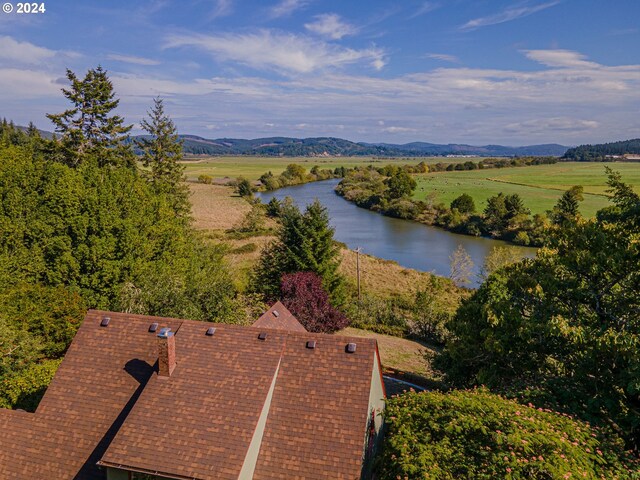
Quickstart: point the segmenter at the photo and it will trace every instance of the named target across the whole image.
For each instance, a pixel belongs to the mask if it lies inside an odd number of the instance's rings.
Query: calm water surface
[[[274,197],[281,200],[288,196],[292,198],[298,206],[303,207],[318,199],[328,210],[331,225],[335,228],[335,239],[346,244],[351,250],[360,247],[364,253],[385,259],[392,260],[405,267],[434,273],[443,276],[450,276],[450,257],[459,245],[463,246],[473,260],[475,276],[471,286],[478,286],[478,274],[486,256],[494,245],[507,245],[501,241],[456,234],[437,228],[410,221],[391,218],[356,206],[334,193],[334,189],[340,180],[335,179],[284,188],[271,192],[263,192],[256,194],[265,204]],[[536,249],[518,246],[524,256],[534,256]]]

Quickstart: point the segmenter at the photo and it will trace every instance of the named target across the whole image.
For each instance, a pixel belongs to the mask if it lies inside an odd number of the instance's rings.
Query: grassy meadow
[[[435,201],[448,204],[459,195],[466,193],[472,196],[479,211],[485,208],[487,198],[501,192],[505,194],[519,193],[525,204],[534,213],[542,213],[551,209],[565,190],[575,185],[583,185],[585,194],[581,207],[582,215],[593,216],[597,210],[608,205],[605,166],[609,166],[622,174],[623,181],[632,185],[640,192],[640,163],[558,163],[553,165],[544,165],[525,167],[483,170],[442,172],[421,175],[416,177],[418,184],[414,195],[415,199],[424,199],[435,192]]]
[[[282,173],[288,165],[293,163],[301,165],[309,171],[314,166],[324,169],[333,169],[340,166],[351,167],[366,165],[372,165],[381,166],[389,164],[417,164],[423,161],[429,163],[467,161],[469,159],[445,159],[441,157],[425,158],[396,158],[352,157],[262,157],[234,156],[236,157],[192,157],[182,162],[185,166],[188,180],[196,180],[198,176],[203,174],[216,178],[243,176],[251,180],[256,180],[263,174],[270,171],[275,175]]]

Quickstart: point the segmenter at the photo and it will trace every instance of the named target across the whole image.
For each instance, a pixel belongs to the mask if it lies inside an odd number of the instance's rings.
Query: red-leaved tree
[[[349,323],[349,319],[330,304],[329,297],[323,287],[321,278],[313,272],[297,272],[283,275],[281,282],[282,302],[302,324],[309,332],[316,332],[331,333],[346,327]]]

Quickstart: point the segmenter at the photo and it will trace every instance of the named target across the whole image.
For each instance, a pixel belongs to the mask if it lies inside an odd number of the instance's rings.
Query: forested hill
[[[298,156],[371,156],[394,157],[417,157],[459,155],[471,155],[489,157],[543,156],[561,156],[567,152],[568,147],[556,144],[547,144],[515,147],[496,145],[475,146],[464,144],[438,144],[423,142],[415,142],[404,144],[373,143],[355,142],[333,137],[294,138],[288,137],[274,137],[251,139],[235,139],[231,138],[209,139],[194,135],[178,135],[183,142],[183,150],[184,154],[205,155],[249,155],[293,157]],[[49,139],[53,137],[53,132],[37,130],[42,137]],[[128,138],[128,143],[148,136],[141,135]],[[28,131],[28,127],[16,126],[21,131]]]
[[[583,145],[570,149],[564,154],[563,159],[574,161],[582,161],[586,162],[595,161],[604,161],[609,156],[621,156],[631,154],[640,155],[640,138],[635,139],[602,144],[590,145]]]
[[[457,144],[449,144],[445,145],[420,142],[404,144],[384,144],[358,143],[338,138],[328,137],[304,138],[274,137],[249,140],[224,138],[220,139],[207,139],[192,135],[180,135],[184,142],[184,152],[190,154],[227,155],[303,156],[419,156],[464,155],[493,156],[562,156],[568,147],[555,144],[538,145],[519,147],[509,147],[497,145],[476,146]]]

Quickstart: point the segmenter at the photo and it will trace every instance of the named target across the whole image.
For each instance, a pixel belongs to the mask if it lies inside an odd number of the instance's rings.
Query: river
[[[441,276],[450,276],[450,257],[459,245],[463,246],[475,264],[470,286],[477,287],[479,283],[479,273],[485,258],[492,248],[497,245],[509,245],[505,242],[484,238],[455,234],[442,229],[410,221],[388,217],[359,207],[345,200],[333,191],[340,180],[334,179],[284,188],[270,192],[261,192],[255,195],[265,204],[274,197],[281,200],[289,195],[299,207],[303,207],[318,199],[328,210],[331,225],[335,228],[335,239],[346,244],[351,250],[361,247],[363,253],[384,259],[392,260],[405,267],[434,273]],[[536,249],[525,247],[516,247],[522,250],[522,255],[531,257],[535,255]]]

